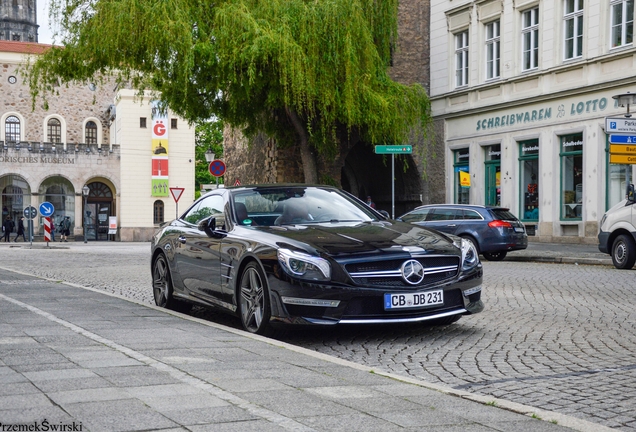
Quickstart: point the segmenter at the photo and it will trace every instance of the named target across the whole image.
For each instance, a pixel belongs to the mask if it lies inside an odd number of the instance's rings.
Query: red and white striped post
[[[51,218],[49,217],[44,217],[44,239],[47,243],[51,241]]]

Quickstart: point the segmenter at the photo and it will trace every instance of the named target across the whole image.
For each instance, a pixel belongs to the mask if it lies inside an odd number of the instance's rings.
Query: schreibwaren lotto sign
[[[605,133],[636,133],[636,119],[627,118],[623,117],[617,118],[606,118],[606,122]]]

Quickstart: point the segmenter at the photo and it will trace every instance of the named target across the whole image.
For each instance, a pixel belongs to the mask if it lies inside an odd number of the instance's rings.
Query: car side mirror
[[[214,232],[216,228],[216,218],[211,216],[202,220],[198,223],[198,228],[200,231],[204,231],[209,237],[213,237],[214,236]]]
[[[379,213],[386,219],[390,219],[390,217],[389,213],[385,210],[379,210]]]
[[[626,195],[628,201],[633,203],[635,200],[634,193],[635,187],[634,189],[634,184],[630,184],[627,186]]]

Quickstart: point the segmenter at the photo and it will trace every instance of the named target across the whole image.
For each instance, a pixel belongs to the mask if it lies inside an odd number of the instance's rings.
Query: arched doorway
[[[86,230],[86,239],[91,241],[96,240],[108,240],[109,217],[113,215],[113,193],[109,186],[101,182],[96,181],[88,183],[89,193],[84,211],[85,224]]]
[[[59,176],[54,176],[48,178],[43,181],[39,188],[39,194],[43,200],[52,204],[54,208],[54,212],[51,218],[55,227],[59,227],[61,221],[68,215],[71,221],[71,233],[75,224],[75,191],[71,182],[66,178]],[[43,227],[40,225],[41,232],[43,232]],[[39,224],[43,224],[42,219]]]
[[[23,214],[25,208],[31,204],[31,190],[29,185],[23,177],[16,175],[7,175],[0,178],[0,186],[2,217],[2,222],[9,216],[15,221],[19,219]]]

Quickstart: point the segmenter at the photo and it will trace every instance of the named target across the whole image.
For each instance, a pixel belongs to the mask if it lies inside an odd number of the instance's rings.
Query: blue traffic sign
[[[209,171],[213,176],[218,177],[223,176],[226,170],[226,166],[224,162],[218,159],[217,159],[209,163]]]
[[[610,134],[609,137],[609,142],[613,144],[636,144],[636,135],[626,135],[614,134]]]
[[[54,212],[54,207],[51,203],[47,202],[44,202],[40,204],[39,209],[40,213],[42,216],[47,217],[51,216]]]

